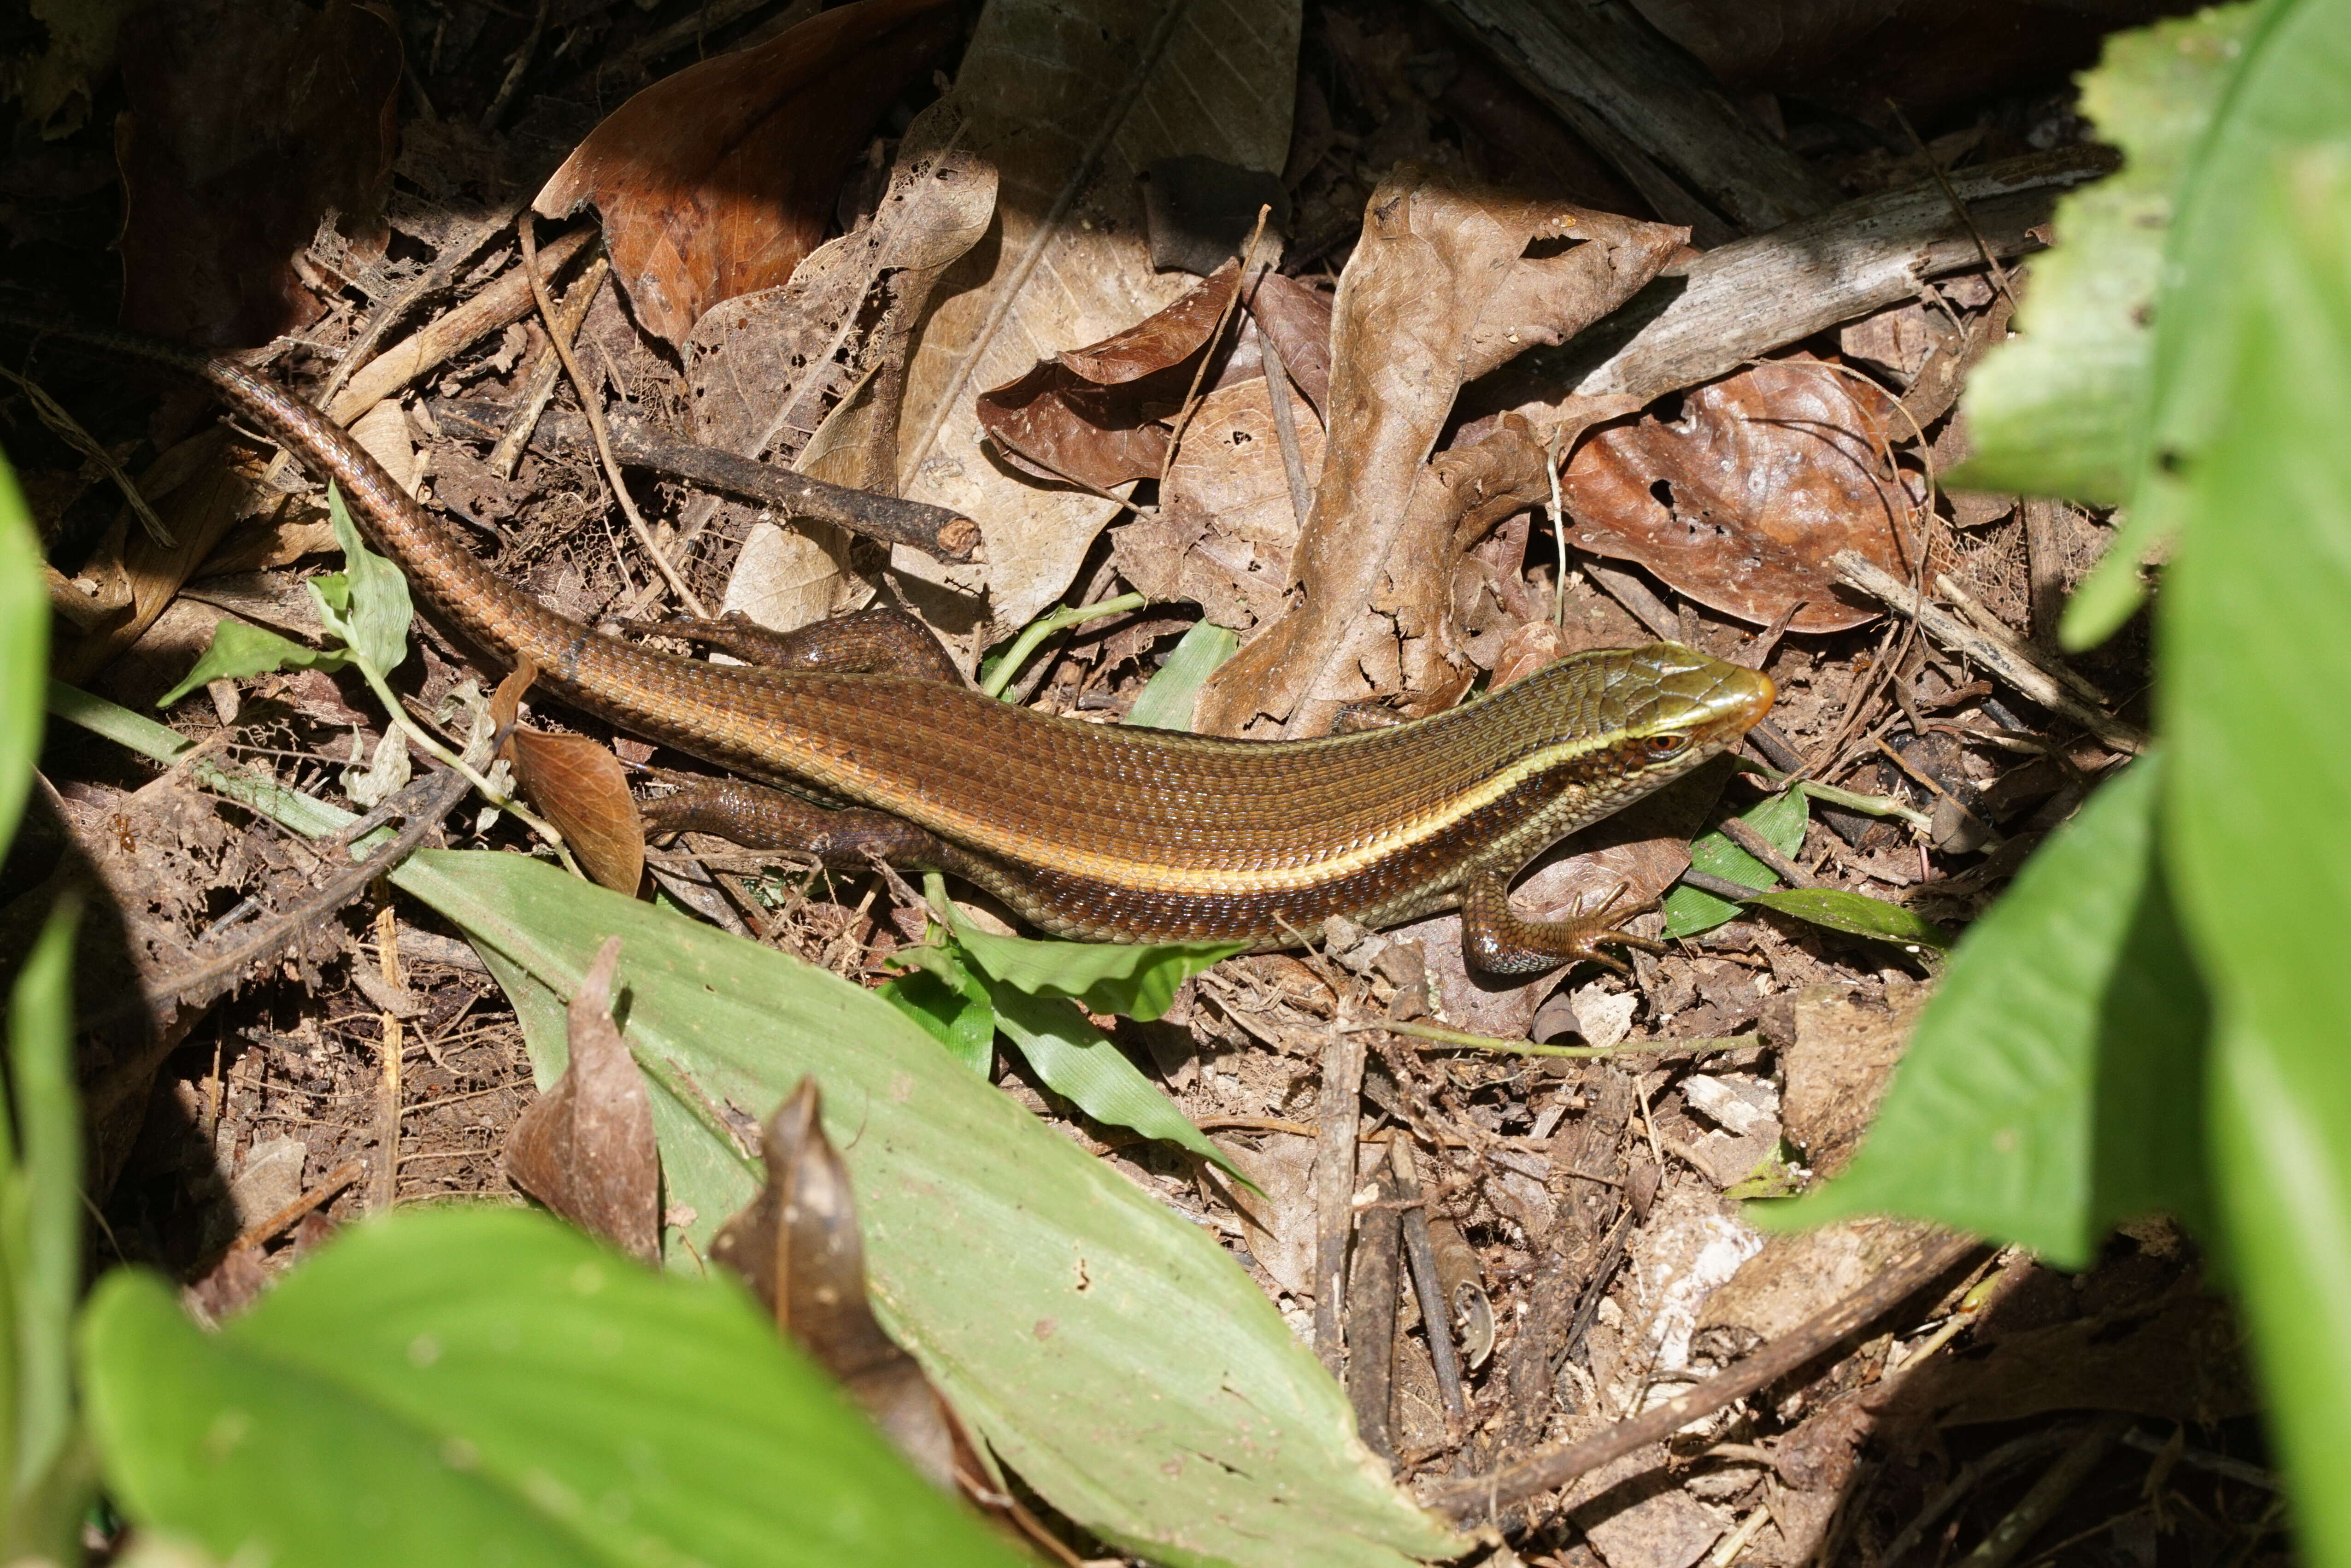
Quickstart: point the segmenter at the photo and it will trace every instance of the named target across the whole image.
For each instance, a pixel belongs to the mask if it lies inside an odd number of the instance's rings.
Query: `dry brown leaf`
[[[745,455],[789,459],[795,470],[829,482],[895,495],[897,431],[912,334],[939,277],[984,234],[994,208],[996,172],[986,162],[957,145],[963,128],[951,99],[919,114],[901,141],[886,187],[871,221],[812,252],[784,286],[717,304],[696,323],[687,346],[686,367],[696,440]],[[801,517],[771,522],[764,510],[712,495],[690,502],[681,525],[742,532],[744,538],[719,608],[783,632],[861,606],[873,588],[850,576],[851,536],[837,525]]]
[[[621,762],[609,747],[587,737],[535,731],[515,723],[519,702],[537,676],[537,668],[526,663],[507,675],[492,696],[491,719],[500,729],[511,727],[501,754],[512,763],[521,793],[561,832],[588,874],[601,885],[633,898],[643,879],[644,861],[644,828]]]
[[[805,1077],[766,1125],[762,1147],[768,1181],[752,1202],[724,1227],[712,1242],[711,1258],[739,1274],[785,1332],[841,1383],[916,1469],[945,1491],[957,1490],[957,1473],[980,1474],[959,1423],[914,1361],[883,1332],[869,1305],[860,1228],[848,1169],[821,1129],[820,1093],[813,1078]]]
[[[1686,236],[1681,230],[1467,188],[1408,165],[1397,168],[1374,194],[1333,307],[1332,382],[1326,413],[1333,442],[1293,567],[1301,601],[1214,675],[1204,691],[1197,721],[1204,733],[1310,732],[1341,703],[1407,683],[1398,637],[1410,642],[1442,627],[1462,517],[1477,512],[1489,527],[1506,515],[1486,506],[1522,484],[1528,428],[1503,429],[1449,474],[1427,463],[1463,380],[1543,338],[1569,335],[1613,308],[1651,278]],[[1414,680],[1428,690],[1452,678],[1452,649],[1416,657]],[[1406,624],[1366,628],[1364,612],[1384,598]],[[1543,235],[1580,237],[1562,250]]]
[[[390,234],[381,217],[397,145],[401,46],[387,16],[345,0],[313,8],[292,0],[196,0],[131,9],[121,26],[121,69],[128,109],[118,124],[117,151],[127,197],[122,233],[123,326],[209,346],[257,344],[316,320],[325,308],[293,267],[330,214],[358,262],[380,258]]]
[[[987,568],[947,568],[902,549],[893,564],[903,576],[988,596],[986,605],[928,594],[926,607],[937,617],[988,615],[1000,626],[1022,624],[1061,596],[1116,505],[1077,490],[1041,487],[992,460],[982,448],[976,394],[1024,374],[1041,353],[1096,341],[1147,317],[1191,287],[1191,277],[1155,274],[1148,258],[1140,173],[1155,159],[1196,152],[1247,169],[1278,171],[1288,147],[1300,25],[1299,0],[1281,0],[1207,15],[1180,0],[1095,0],[1077,14],[1057,0],[997,0],[983,10],[953,93],[969,120],[969,144],[1000,170],[997,243],[983,245],[948,275],[911,367],[899,467],[907,497],[946,506],[979,521],[988,535]]]
[[[1126,580],[1155,601],[1185,600],[1198,603],[1208,622],[1241,632],[1280,613],[1300,527],[1274,426],[1269,383],[1259,377],[1211,392],[1202,399],[1165,479],[1156,517],[1122,525],[1111,534],[1114,559]],[[1322,431],[1304,399],[1292,390],[1293,420],[1310,486],[1323,465]]]
[[[525,1110],[509,1135],[505,1153],[506,1172],[516,1186],[573,1223],[647,1263],[659,1262],[660,1169],[649,1098],[643,1078],[611,1013],[611,991],[622,942],[617,936],[605,941],[570,1002],[567,1015],[569,1062],[557,1084]]]
[[[1194,378],[1195,361],[1207,347],[1240,281],[1239,264],[1230,261],[1183,296],[1140,322],[1090,346],[1061,351],[1013,381],[978,394],[978,422],[998,453],[1013,465],[1049,483],[1075,479],[1101,489],[1162,473],[1172,436],[1167,419],[1178,410]]]
[[[1603,556],[1636,561],[1687,598],[1760,625],[1769,625],[1802,601],[1789,629],[1807,633],[1844,630],[1876,619],[1879,610],[1840,586],[1826,561],[1848,548],[1896,576],[1909,576],[1896,528],[1909,517],[1910,505],[1888,466],[1896,404],[1874,384],[1800,361],[1761,364],[1687,392],[1672,421],[1652,416],[1593,435],[1580,445],[1562,479],[1572,544]]]
[[[959,18],[946,0],[860,0],[820,14],[762,45],[699,62],[639,92],[597,126],[539,191],[533,210],[558,218],[590,203],[598,208],[613,268],[640,322],[675,347],[684,344],[695,321],[716,302],[782,284],[816,246],[831,221],[842,174],[883,107],[956,36]]]

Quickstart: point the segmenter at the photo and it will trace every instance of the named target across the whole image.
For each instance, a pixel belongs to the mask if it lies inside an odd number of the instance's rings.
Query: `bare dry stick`
[[[613,457],[597,391],[580,371],[560,319],[549,296],[539,265],[528,217],[516,226],[521,250],[522,266],[549,338],[569,374],[590,427],[603,468],[634,537],[681,603],[695,620],[710,620],[710,614],[654,541],[623,482],[619,465]]]
[[[1651,1443],[1778,1380],[1833,1349],[1956,1266],[1981,1245],[1970,1238],[1930,1231],[1852,1294],[1738,1364],[1654,1408],[1578,1441],[1558,1445],[1483,1477],[1443,1484],[1423,1500],[1438,1511],[1464,1523],[1499,1519],[1506,1511]]]
[[[525,392],[486,464],[502,478],[511,479],[538,421],[552,396],[562,371],[561,361],[548,344],[527,375]],[[586,313],[610,271],[609,260],[600,255],[566,296],[560,307],[566,335],[574,338],[585,323]]]
[[[507,276],[376,357],[350,377],[347,386],[326,404],[328,416],[347,427],[378,402],[434,370],[469,344],[520,319],[530,311],[534,298],[530,279],[518,272]],[[544,277],[558,273],[596,236],[593,228],[584,226],[563,234],[538,250],[538,269]]]
[[[2012,636],[1974,627],[1931,602],[1879,566],[1847,549],[1832,556],[1830,564],[1840,580],[1878,600],[1890,611],[1911,621],[1939,643],[1986,668],[2035,703],[2074,722],[2110,747],[2136,755],[2149,744],[2148,735],[2082,700],[2043,667],[2043,658]]]
[[[469,262],[494,236],[504,232],[514,223],[523,205],[518,199],[500,208],[461,240],[443,247],[433,264],[398,292],[373,309],[366,325],[341,354],[317,400],[321,406],[333,406],[346,383],[373,361],[370,358],[387,331],[419,300],[447,286],[458,268]]]
[[[1271,335],[1260,326],[1259,335],[1268,384],[1272,419],[1296,519],[1301,528],[1305,528],[1312,504],[1312,488],[1307,477],[1290,400],[1290,381]]]
[[[1353,1225],[1353,1198],[1356,1176],[1359,1103],[1367,1051],[1364,1035],[1334,1028],[1327,1038],[1322,1058],[1322,1083],[1317,1110],[1318,1141],[1311,1169],[1316,1220],[1314,1292],[1314,1342],[1317,1355],[1334,1377],[1342,1375],[1344,1360],[1343,1317],[1347,1246]]]

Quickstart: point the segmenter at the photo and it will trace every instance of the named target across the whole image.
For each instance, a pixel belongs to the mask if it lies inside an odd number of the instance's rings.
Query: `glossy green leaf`
[[[2238,51],[2238,63],[2180,191],[2164,261],[2164,287],[2157,301],[2150,430],[2129,498],[2126,529],[2069,608],[2062,631],[2069,646],[2093,645],[2119,625],[2137,601],[2136,562],[2180,529],[2193,469],[2225,419],[2239,356],[2246,237],[2257,202],[2278,156],[2294,148],[2351,134],[2351,8],[2337,0],[2272,0],[2261,6]]]
[[[1763,890],[1749,902],[1825,928],[1914,947],[1940,949],[1950,945],[1949,934],[1904,906],[1866,895],[1838,889],[1807,888]]]
[[[2029,862],[2006,894],[1962,938],[1889,1086],[1872,1130],[1847,1169],[1820,1190],[1789,1206],[1750,1211],[1775,1227],[1799,1227],[1860,1213],[1901,1213],[2034,1249],[2065,1268],[2085,1266],[2115,1222],[2161,1208],[2201,1223],[2207,1209],[2200,1124],[2206,1017],[2202,990],[2180,940],[2154,849],[2158,769],[2150,760],[2105,786]]]
[[[1345,1396],[1236,1264],[1212,1240],[969,1072],[884,1000],[789,956],[591,887],[517,855],[434,852],[413,856],[393,879],[472,935],[515,1001],[543,1078],[559,1070],[563,1007],[604,937],[619,935],[627,1035],[652,1087],[669,1204],[695,1211],[686,1238],[705,1251],[710,1232],[750,1198],[758,1181],[720,1107],[764,1116],[805,1072],[823,1086],[828,1127],[855,1180],[876,1309],[997,1454],[1054,1506],[1098,1533],[1156,1561],[1207,1564],[1388,1564],[1455,1554],[1467,1545],[1399,1494],[1356,1440]]]
[[[38,538],[11,467],[0,455],[0,853],[5,853],[18,824],[42,738],[44,690],[48,646],[49,616]]]
[[[242,679],[287,669],[310,668],[332,672],[345,666],[350,655],[342,649],[314,649],[266,629],[225,618],[217,622],[211,643],[184,678],[156,700],[157,709],[168,709],[191,692],[216,679]]]
[[[1172,1142],[1214,1162],[1245,1182],[1248,1178],[1116,1045],[1068,999],[1032,995],[998,980],[990,984],[997,1022],[1041,1082],[1096,1122],[1131,1128],[1148,1136]]]
[[[114,1496],[133,1520],[193,1537],[218,1558],[294,1568],[494,1563],[507,1564],[935,1563],[1013,1565],[1020,1555],[913,1474],[836,1387],[782,1340],[738,1287],[653,1275],[536,1212],[486,1206],[417,1212],[349,1231],[214,1335],[188,1322],[168,1284],[145,1271],[117,1271],[94,1297],[84,1333],[84,1374]]]
[[[912,971],[885,983],[876,992],[938,1040],[957,1061],[984,1078],[993,1067],[997,1018],[985,981],[970,972],[955,952],[946,947],[927,946],[901,950],[894,957]]]
[[[1097,1013],[1152,1021],[1163,1016],[1182,982],[1225,958],[1248,950],[1248,943],[1206,942],[1147,945],[1101,944],[1022,938],[987,933],[951,915],[956,942],[977,967],[991,978],[1036,997],[1073,998]]]
[[[2220,414],[2213,437],[2185,476],[2185,522],[2158,622],[2158,710],[2172,747],[2164,828],[2185,930],[2215,995],[2213,1129],[2219,1194],[2293,1494],[2303,1557],[2320,1565],[2351,1564],[2351,966],[2344,956],[2351,919],[2351,840],[2342,820],[2351,791],[2351,641],[2341,632],[2351,613],[2351,143],[2338,141],[2266,168],[2224,264],[2242,296],[2226,307],[2241,341],[2212,396]],[[2336,108],[2351,113],[2351,53],[2335,54]],[[2210,352],[2181,352],[2179,364],[2213,366]],[[2331,10],[2351,35],[2351,6]]]
[[[1718,831],[1696,839],[1689,847],[1693,869],[1751,888],[1767,889],[1777,885],[1775,873]],[[1666,939],[1677,939],[1710,930],[1740,916],[1743,907],[1692,887],[1677,885],[1669,891],[1663,903]],[[1809,803],[1800,791],[1792,790],[1764,799],[1740,818],[1783,855],[1792,856],[1800,850],[1809,819]]]
[[[329,510],[336,536],[346,556],[346,571],[311,580],[308,585],[328,631],[347,645],[354,657],[380,675],[388,675],[406,658],[408,632],[414,618],[407,581],[395,565],[368,549],[352,521],[339,489],[329,488]]]
[[[71,964],[80,904],[70,897],[52,909],[15,980],[7,1004],[8,1066],[5,1092],[0,1093],[0,1559],[78,1560],[78,1527],[90,1486],[78,1437],[70,1369],[70,1326],[82,1283],[82,1124],[72,1061]]]
[[[1153,674],[1123,721],[1128,726],[1191,732],[1198,691],[1211,674],[1238,650],[1238,639],[1235,632],[1204,620],[1188,629],[1158,671]]]
[[[1947,480],[1957,487],[2061,496],[2109,506],[2129,495],[2146,438],[2152,396],[2153,310],[2160,282],[2163,248],[2178,188],[2227,82],[2256,7],[2247,4],[2220,7],[2110,37],[2099,65],[2081,77],[2080,110],[2126,159],[2120,172],[2059,200],[2053,222],[2057,243],[2034,259],[2013,324],[2018,336],[1991,349],[1970,378],[1964,403],[1974,455]]]

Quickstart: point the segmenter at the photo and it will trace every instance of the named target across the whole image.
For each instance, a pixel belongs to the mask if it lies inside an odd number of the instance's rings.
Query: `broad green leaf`
[[[2344,950],[2351,922],[2351,841],[2342,819],[2351,791],[2351,736],[2344,696],[2351,683],[2351,146],[2340,141],[2263,170],[2253,204],[2223,264],[2242,297],[2223,307],[2239,326],[2241,353],[2213,392],[2220,415],[2212,439],[2184,476],[2185,522],[2158,622],[2158,710],[2172,748],[2163,826],[2184,927],[2215,997],[2213,1132],[2219,1193],[2293,1493],[2304,1554],[2315,1564],[2351,1564],[2351,968]],[[2335,106],[2351,113],[2351,59],[2305,37],[2303,46],[2336,65]],[[2351,6],[2295,9],[2328,11],[2351,35]],[[2211,365],[2210,355],[2181,353],[2181,365]]]
[[[819,1075],[859,1193],[876,1305],[988,1445],[1055,1506],[1101,1533],[1173,1564],[1388,1564],[1458,1555],[1471,1544],[1401,1496],[1357,1440],[1343,1396],[1240,1271],[1214,1244],[956,1065],[885,1002],[793,959],[578,883],[510,854],[438,852],[412,856],[389,879],[467,928],[517,1009],[543,1089],[563,1068],[564,1007],[604,936],[622,934],[630,1039],[648,1073],[670,1204],[695,1211],[684,1235],[696,1249],[754,1193],[760,1173],[737,1144],[719,1106],[772,1108],[804,1071]],[[162,763],[179,759],[191,743],[143,716],[53,683],[47,700],[60,716]],[[211,787],[306,834],[333,833],[351,814],[201,758],[192,768]]]
[[[2110,506],[2126,497],[2140,462],[2151,402],[2154,307],[2159,287],[2165,235],[2183,173],[2211,118],[2257,7],[2250,4],[2216,8],[2109,37],[2100,65],[2080,77],[2081,110],[2126,159],[2120,172],[2060,199],[2053,221],[2057,244],[2034,259],[2013,324],[2019,336],[1991,350],[1970,377],[1964,404],[1974,454],[1948,481],[1958,487],[2054,495]]]
[[[957,1061],[985,1079],[993,1066],[997,1019],[985,981],[971,973],[954,951],[944,946],[925,946],[901,951],[894,956],[913,971],[885,983],[876,992],[935,1037]]]
[[[342,668],[350,656],[342,649],[314,649],[263,628],[225,618],[217,622],[211,643],[184,678],[156,700],[156,708],[167,709],[194,690],[216,679],[242,679],[287,669],[312,668],[329,672]]]
[[[1238,650],[1238,635],[1232,631],[1204,620],[1188,629],[1160,669],[1149,680],[1123,720],[1129,726],[1191,732],[1198,690],[1207,678]]]
[[[1694,869],[1758,890],[1773,887],[1778,880],[1771,871],[1718,831],[1693,841],[1689,850]],[[1800,791],[1792,790],[1764,800],[1743,814],[1741,819],[1783,855],[1792,856],[1800,850],[1809,819],[1809,803]],[[1666,895],[1664,936],[1668,940],[1700,934],[1738,917],[1743,907],[1688,886],[1676,886]]]
[[[1072,998],[1099,1013],[1151,1021],[1162,1017],[1182,982],[1225,958],[1248,950],[1248,943],[1205,942],[1146,945],[1102,944],[1011,937],[987,932],[949,913],[956,941],[975,966],[991,978],[1034,996]]]
[[[1097,1122],[1128,1127],[1150,1136],[1173,1142],[1212,1161],[1246,1182],[1248,1178],[1108,1037],[1066,999],[1033,995],[998,980],[990,985],[997,1023],[1043,1083]]]
[[[1792,1205],[1749,1211],[1775,1228],[1805,1226],[1863,1212],[1907,1214],[2036,1249],[2062,1267],[2084,1267],[2116,1221],[2164,1208],[2200,1224],[2207,1215],[2200,1120],[2206,1024],[2203,994],[2175,924],[2153,846],[2158,768],[2149,760],[2108,784],[2032,859],[2006,894],[1962,938],[1886,1092],[1874,1127],[1845,1172]]]
[[[2157,301],[2150,430],[2129,500],[2126,528],[2070,607],[2062,631],[2069,646],[2088,646],[2112,632],[2137,602],[2137,562],[2180,528],[2193,470],[2229,413],[2228,394],[2238,367],[2247,232],[2276,158],[2290,149],[2351,134],[2351,8],[2337,0],[2267,0],[2243,37],[2237,65],[2181,187],[2166,249],[2162,290]]]
[[[76,1425],[70,1362],[70,1328],[81,1285],[82,1119],[73,1078],[70,970],[80,904],[69,898],[53,908],[17,975],[9,998],[7,1087],[0,1095],[0,1557],[78,1561],[78,1525],[90,1487]]]
[[[586,885],[517,855],[434,852],[412,856],[393,879],[471,934],[516,1001],[542,1076],[559,1071],[562,1009],[604,937],[620,935],[627,1037],[652,1085],[669,1204],[695,1211],[687,1236],[699,1249],[758,1185],[720,1108],[764,1116],[806,1072],[824,1088],[828,1128],[855,1178],[876,1308],[994,1451],[1049,1501],[1090,1529],[1160,1563],[1387,1566],[1457,1553],[1468,1545],[1399,1494],[1356,1440],[1345,1397],[1241,1270],[1210,1239],[966,1070],[882,998],[783,955]]]
[[[328,630],[348,645],[353,656],[380,675],[388,675],[406,658],[408,632],[414,617],[406,580],[391,561],[370,551],[357,531],[339,489],[329,487],[329,510],[336,536],[346,555],[346,572],[311,580],[310,588]]]
[[[42,739],[44,684],[47,674],[49,620],[39,542],[12,469],[0,455],[0,853],[5,853],[18,823]]]
[[[1949,935],[1907,907],[1870,896],[1835,888],[1771,889],[1757,894],[1749,903],[1782,913],[1823,927],[1909,946],[1939,949],[1949,946]]]
[[[146,1271],[119,1270],[99,1287],[83,1331],[83,1367],[110,1482],[131,1518],[193,1538],[218,1558],[294,1568],[494,1563],[526,1566],[684,1562],[731,1565],[871,1563],[1017,1563],[1020,1556],[914,1475],[833,1385],[781,1339],[739,1287],[654,1275],[537,1213],[485,1206],[416,1212],[349,1231],[214,1335],[189,1322],[167,1283]]]

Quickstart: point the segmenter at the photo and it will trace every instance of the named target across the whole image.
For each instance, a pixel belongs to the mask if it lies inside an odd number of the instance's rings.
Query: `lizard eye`
[[[1663,733],[1647,737],[1645,743],[1646,753],[1653,759],[1670,758],[1684,749],[1689,744],[1689,737],[1685,734]]]

